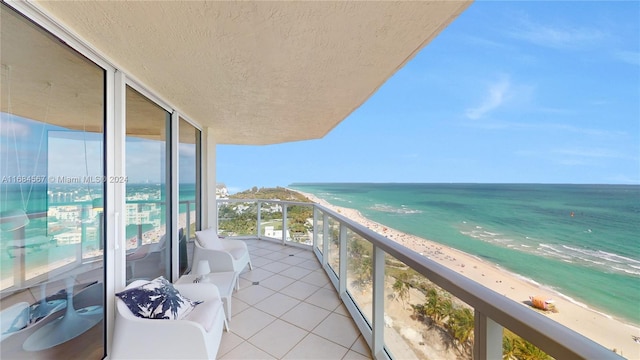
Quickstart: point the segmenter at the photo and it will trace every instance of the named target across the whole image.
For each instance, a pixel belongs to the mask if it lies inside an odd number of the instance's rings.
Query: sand
[[[362,216],[357,210],[335,206],[310,194],[300,192],[311,200],[341,214],[346,217],[403,245],[426,257],[460,273],[465,276],[511,299],[532,311],[537,311],[524,303],[531,296],[540,295],[554,300],[558,312],[543,312],[546,316],[583,335],[629,359],[640,359],[640,343],[635,342],[632,336],[640,336],[640,326],[629,324],[590,307],[586,304],[579,304],[545,287],[526,280],[522,277],[504,270],[495,265],[463,252],[450,247],[396,230],[370,220]]]

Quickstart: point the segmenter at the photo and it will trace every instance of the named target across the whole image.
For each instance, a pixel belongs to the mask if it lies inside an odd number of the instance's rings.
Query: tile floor
[[[371,352],[338,296],[328,277],[311,251],[279,244],[264,240],[245,240],[249,248],[253,266],[253,271],[246,269],[240,276],[240,290],[234,293],[232,303],[232,318],[230,322],[230,332],[224,332],[217,358],[225,360],[237,359],[372,359]]]

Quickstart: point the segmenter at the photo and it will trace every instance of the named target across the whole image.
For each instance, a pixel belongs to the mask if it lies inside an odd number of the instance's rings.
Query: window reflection
[[[200,131],[184,119],[180,118],[179,125],[179,135],[178,160],[179,168],[178,172],[179,210],[178,224],[179,230],[179,271],[180,275],[184,274],[191,266],[188,262],[187,245],[187,240],[195,238],[195,231],[199,229],[200,217],[200,170],[199,161]]]
[[[103,263],[104,219],[103,215],[105,190],[104,177],[104,71],[4,5],[0,4],[1,44],[0,184],[0,358],[102,358],[104,353],[103,299],[104,295]]]
[[[168,203],[170,199],[168,195],[167,172],[168,147],[167,138],[170,117],[169,113],[130,87],[126,89],[126,212],[125,216],[127,241],[126,246],[127,254],[126,258],[127,282],[137,279],[151,279],[162,276],[170,280],[170,230],[168,226],[170,213]]]

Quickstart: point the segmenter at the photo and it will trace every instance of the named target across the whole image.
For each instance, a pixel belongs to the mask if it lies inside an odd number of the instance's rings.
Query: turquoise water
[[[477,256],[517,274],[551,288],[576,302],[634,324],[640,324],[640,185],[546,185],[524,184],[291,184],[290,188],[313,194],[335,205],[357,209],[367,218],[407,233],[438,242]]]
[[[46,246],[29,250],[26,257],[27,268],[33,267],[76,256],[77,245],[58,245],[52,236],[56,234],[81,229],[81,222],[67,222],[56,231],[50,222],[51,218],[46,215],[48,210],[64,207],[72,209],[85,209],[88,215],[92,206],[92,201],[86,199],[102,198],[103,188],[100,184],[57,184],[53,185],[41,184],[0,184],[0,217],[6,212],[17,210],[22,210],[31,216],[40,213],[39,217],[31,219],[25,227],[25,240],[27,244],[45,242]],[[151,203],[156,210],[150,216],[150,221],[158,220],[161,226],[166,225],[166,198],[161,186],[157,184],[127,184],[127,198],[135,198],[137,194],[141,199],[128,201],[128,203],[140,203],[142,212],[149,208]],[[14,264],[13,253],[7,250],[8,246],[14,245],[14,234],[0,230],[0,277],[11,274]],[[195,212],[196,184],[180,184],[179,199],[179,214],[187,212],[187,201],[189,201],[189,210]],[[91,251],[101,248],[100,240],[96,235],[83,237],[82,243],[84,251]],[[138,232],[138,225],[127,225],[126,230],[127,238],[135,237]],[[82,222],[86,228],[94,228],[98,226],[98,219],[86,218]],[[156,226],[148,223],[141,225],[142,232],[153,230]]]

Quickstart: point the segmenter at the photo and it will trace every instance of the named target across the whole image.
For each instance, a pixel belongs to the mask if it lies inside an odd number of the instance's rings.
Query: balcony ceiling
[[[110,61],[201,126],[210,128],[219,144],[267,144],[321,138],[361,105],[391,76],[470,5],[471,1],[438,1],[415,2],[223,2],[179,1],[136,2],[108,1],[36,1],[38,7],[90,44]]]

